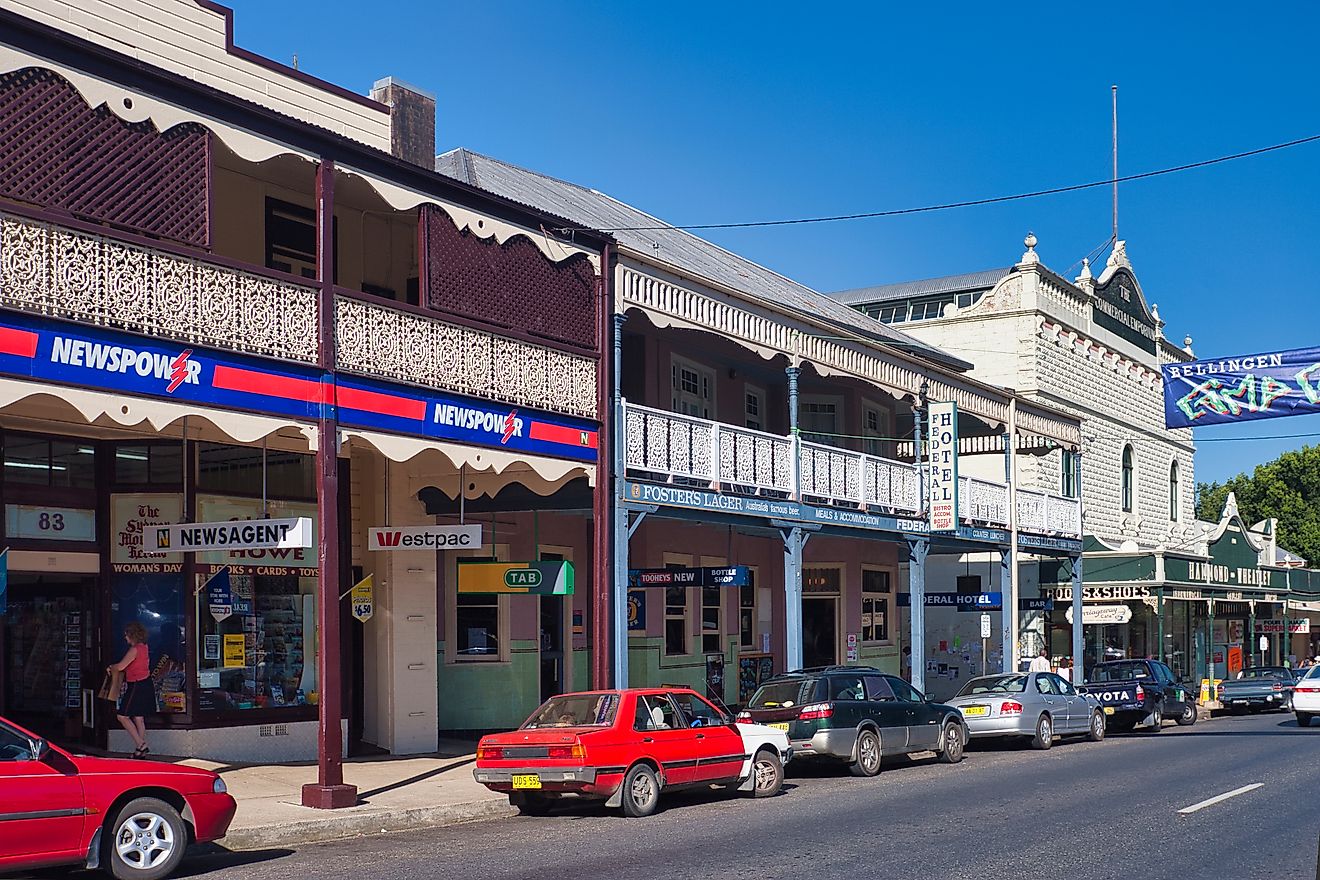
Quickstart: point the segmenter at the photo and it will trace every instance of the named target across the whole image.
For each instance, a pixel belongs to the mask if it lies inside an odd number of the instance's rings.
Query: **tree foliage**
[[[1276,459],[1256,467],[1252,474],[1242,473],[1223,483],[1198,483],[1197,488],[1197,514],[1200,519],[1213,522],[1218,521],[1229,492],[1235,493],[1242,519],[1249,526],[1270,518],[1278,519],[1278,542],[1281,547],[1306,558],[1310,566],[1320,565],[1320,446],[1306,446],[1300,449],[1284,453]]]

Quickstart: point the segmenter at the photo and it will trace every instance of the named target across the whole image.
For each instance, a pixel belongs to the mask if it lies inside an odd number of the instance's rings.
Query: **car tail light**
[[[1320,693],[1320,687],[1302,686],[1298,686],[1294,690],[1299,693]]]
[[[1006,701],[1000,704],[1000,715],[1019,715],[1023,712],[1023,707],[1021,703],[1013,701]]]
[[[833,713],[833,707],[832,703],[815,703],[803,707],[799,717],[802,721],[825,719],[832,717]]]
[[[1277,682],[1273,684],[1273,691],[1281,691],[1283,688],[1282,684]]]
[[[1135,698],[1137,702],[1143,702],[1145,695],[1144,689],[1141,685],[1137,685],[1135,692]]]
[[[502,747],[497,746],[479,745],[477,755],[478,760],[501,760],[504,756],[504,751]]]
[[[751,723],[752,719],[750,712],[744,711],[738,713],[736,720],[739,723]]]
[[[579,743],[575,743],[570,746],[550,746],[547,751],[547,757],[551,759],[574,760],[585,760],[585,752],[583,746]]]

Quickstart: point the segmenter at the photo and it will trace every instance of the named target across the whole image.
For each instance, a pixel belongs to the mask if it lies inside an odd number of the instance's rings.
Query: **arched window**
[[[1169,479],[1169,517],[1172,522],[1177,522],[1179,519],[1180,501],[1180,487],[1179,468],[1177,460],[1173,460],[1170,466]]]
[[[1121,503],[1122,511],[1126,513],[1134,512],[1134,455],[1132,446],[1128,445],[1123,448],[1121,463]]]

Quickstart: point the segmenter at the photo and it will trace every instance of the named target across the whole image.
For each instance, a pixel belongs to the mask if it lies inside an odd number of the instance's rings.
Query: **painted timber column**
[[[612,583],[613,579],[611,537],[613,500],[619,496],[622,471],[615,468],[614,446],[620,438],[614,416],[613,397],[618,363],[605,357],[606,346],[617,336],[612,319],[612,250],[608,244],[602,247],[597,303],[596,332],[601,357],[597,364],[597,407],[600,420],[592,521],[593,571],[591,605],[592,625],[591,688],[604,689],[610,685]]]
[[[1017,641],[1015,580],[1017,531],[1016,526],[1016,495],[1013,477],[1015,448],[1012,421],[1003,435],[1004,465],[1006,486],[1008,495],[1009,545],[1001,550],[1001,569],[1000,586],[1002,593],[1001,629],[1002,645],[1001,671],[1006,674],[1017,671]]]
[[[610,617],[612,624],[611,640],[613,681],[616,688],[627,688],[629,683],[627,612],[627,596],[630,534],[627,510],[624,506],[625,460],[626,440],[621,389],[622,329],[627,315],[616,313],[613,317],[611,385],[612,383],[612,415],[615,440],[611,462],[614,506],[611,529],[613,537],[613,608]]]
[[[911,650],[910,670],[911,682],[915,689],[924,692],[925,649],[925,597],[926,593],[925,564],[930,544],[929,537],[918,538],[909,537],[910,646]],[[927,382],[923,379],[917,404],[912,408],[914,425],[914,460],[918,475],[918,504],[922,518],[926,518],[929,527],[928,495],[923,444],[923,423],[928,386]]]
[[[1086,672],[1083,658],[1084,644],[1083,595],[1083,557],[1080,553],[1073,558],[1072,599],[1073,624],[1072,629],[1072,650],[1074,674],[1074,684],[1085,683]],[[1074,482],[1079,508],[1082,503],[1082,475],[1081,456],[1080,452],[1074,456]]]
[[[322,158],[316,173],[319,299],[318,315],[319,357],[324,392],[318,420],[316,452],[319,580],[317,609],[318,643],[317,657],[319,689],[318,782],[302,786],[302,805],[324,809],[344,808],[357,803],[357,788],[343,783],[342,702],[340,611],[341,578],[338,505],[338,429],[334,395],[336,360],[334,280],[334,163]]]
[[[930,542],[929,537],[907,537],[910,564],[909,571],[911,646],[912,650],[910,667],[911,671],[911,684],[918,691],[924,693],[925,647],[925,636],[924,615],[926,588],[925,568]]]
[[[801,669],[803,662],[802,583],[803,534],[801,528],[792,528],[784,532],[785,548],[785,670]],[[792,476],[794,499],[801,499],[800,470],[801,447],[799,431],[799,399],[798,382],[801,369],[794,364],[786,368],[790,431],[792,446]]]

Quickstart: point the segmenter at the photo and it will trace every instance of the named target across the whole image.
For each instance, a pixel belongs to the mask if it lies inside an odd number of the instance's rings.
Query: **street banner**
[[[929,432],[927,446],[929,455],[928,474],[928,494],[929,524],[931,532],[949,532],[957,530],[959,522],[958,499],[958,450],[957,407],[955,402],[933,402],[929,404]]]
[[[350,602],[351,612],[354,618],[364,623],[374,615],[374,575],[368,575],[351,588]]]
[[[220,550],[275,549],[311,548],[311,518],[297,517],[282,519],[259,519],[218,522],[146,526],[147,547],[156,552],[175,553]]]
[[[501,593],[547,595],[572,595],[574,583],[573,565],[567,561],[499,562],[459,559],[457,569],[458,593]]]
[[[1166,428],[1176,428],[1237,423],[1253,420],[1320,413],[1320,349],[1315,347],[1162,365]]]
[[[748,585],[751,569],[747,566],[730,566],[726,567],[710,567],[659,569],[629,569],[629,587],[742,587]]]
[[[369,529],[369,551],[389,551],[412,550],[424,551],[474,549],[482,547],[482,528],[480,524],[462,525],[403,527],[379,527]]]
[[[213,574],[204,585],[207,595],[207,603],[209,611],[216,622],[222,622],[234,613],[234,606],[229,568],[225,567]]]

